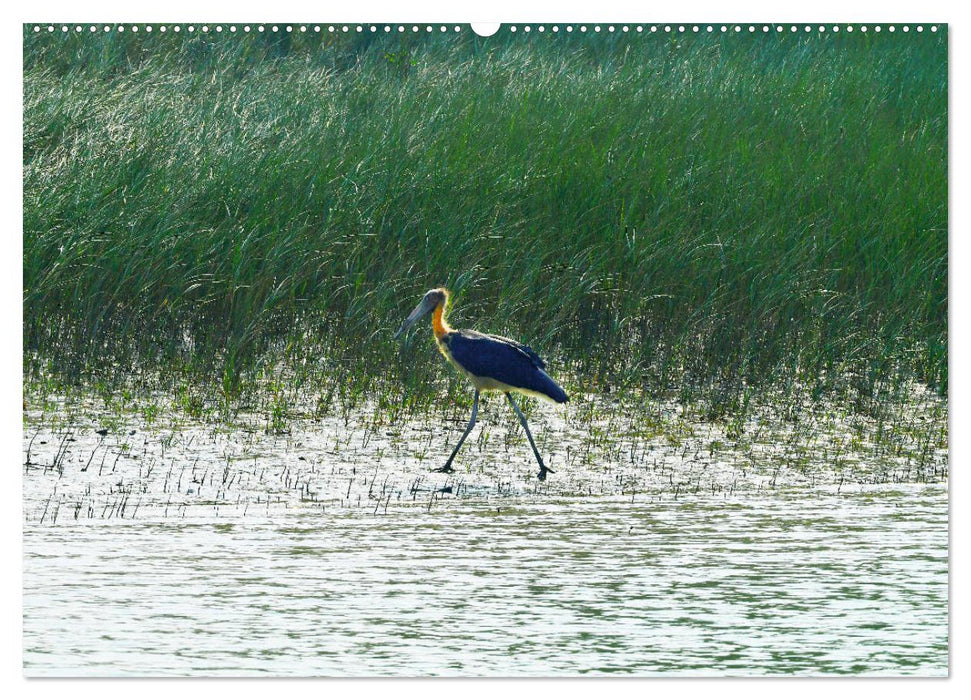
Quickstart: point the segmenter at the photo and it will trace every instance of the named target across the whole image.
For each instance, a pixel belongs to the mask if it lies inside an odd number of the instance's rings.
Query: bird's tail
[[[548,375],[543,371],[539,369],[540,381],[537,391],[557,403],[564,403],[569,401],[569,397],[561,387]]]

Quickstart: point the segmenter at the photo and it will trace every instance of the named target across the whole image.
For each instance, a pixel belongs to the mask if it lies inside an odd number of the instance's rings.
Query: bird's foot
[[[445,473],[449,474],[454,473],[454,468],[449,464],[444,465],[446,466],[436,469],[431,470],[436,473]]]
[[[541,468],[540,471],[537,475],[538,480],[545,481],[547,473],[556,473],[544,465],[541,464]]]

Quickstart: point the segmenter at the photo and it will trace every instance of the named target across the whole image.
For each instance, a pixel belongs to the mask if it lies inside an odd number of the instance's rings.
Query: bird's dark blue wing
[[[454,360],[471,373],[477,376],[490,378],[514,387],[543,394],[558,402],[567,401],[566,393],[543,371],[544,364],[541,359],[528,347],[501,337],[483,334],[472,331],[455,331],[446,335],[449,350]]]
[[[489,334],[479,334],[491,339],[505,343],[514,347],[522,352],[530,358],[535,366],[541,369],[545,369],[545,363],[532,348],[517,341],[501,336]]]

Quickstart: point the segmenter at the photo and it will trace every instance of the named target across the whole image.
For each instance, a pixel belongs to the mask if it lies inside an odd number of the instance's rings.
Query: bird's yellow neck
[[[452,331],[452,329],[444,319],[444,311],[445,303],[443,302],[437,305],[434,310],[432,316],[432,322],[433,330],[436,340],[440,340],[448,333]]]

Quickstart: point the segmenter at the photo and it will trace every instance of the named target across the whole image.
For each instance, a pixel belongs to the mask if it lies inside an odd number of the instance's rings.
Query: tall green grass
[[[280,365],[324,385],[365,389],[400,384],[428,396],[441,366],[391,335],[425,289],[445,284],[457,294],[452,324],[516,336],[538,348],[571,388],[706,391],[733,401],[743,387],[799,382],[821,395],[850,386],[871,393],[883,383],[912,378],[943,390],[947,387],[947,33],[691,35],[496,35],[335,35],[37,34],[24,32],[24,346],[27,374],[46,371],[72,380],[123,378],[152,369],[216,382],[232,395],[246,378]]]

